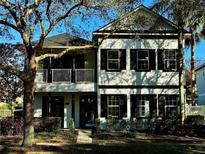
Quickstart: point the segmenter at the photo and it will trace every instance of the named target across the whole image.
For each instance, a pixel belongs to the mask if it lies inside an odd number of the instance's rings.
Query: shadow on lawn
[[[30,152],[39,154],[49,153],[53,153],[64,154],[62,153],[71,154],[108,154],[106,153],[113,154],[164,154],[169,153],[182,154],[197,153],[201,153],[205,151],[205,147],[203,145],[185,144],[162,143],[152,142],[147,142],[137,141],[135,142],[119,144],[74,144],[57,146],[45,145],[37,145],[30,148],[25,148],[18,146],[6,145],[0,152],[2,154],[13,153],[17,154],[30,153]]]

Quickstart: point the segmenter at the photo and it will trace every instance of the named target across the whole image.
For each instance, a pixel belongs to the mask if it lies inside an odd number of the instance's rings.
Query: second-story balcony
[[[84,51],[84,50],[77,51],[70,53],[66,54],[61,57],[56,59],[51,57],[45,59],[39,63],[38,68],[40,69],[37,69],[35,82],[36,84],[36,88],[35,92],[95,92],[96,90],[96,79],[95,75],[96,71],[96,51],[94,50],[88,50]],[[51,52],[58,52],[62,49],[55,49],[56,50]]]
[[[95,74],[94,69],[74,69],[76,70],[68,69],[49,69],[51,70],[45,69],[38,69],[36,75],[36,80],[37,84],[39,82],[53,83],[58,82],[65,82],[69,83],[74,82],[72,83],[89,82],[95,82]]]
[[[95,70],[93,69],[74,69],[76,70],[68,69],[41,69],[37,70],[35,82],[36,82],[36,92],[94,92],[95,90]]]

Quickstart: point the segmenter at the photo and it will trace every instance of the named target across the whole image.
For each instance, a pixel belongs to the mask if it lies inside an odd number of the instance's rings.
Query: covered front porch
[[[69,128],[70,119],[73,118],[75,124],[75,128],[90,128],[94,126],[95,119],[97,118],[97,107],[96,96],[97,94],[93,92],[75,93],[60,93],[50,92],[47,92],[43,93],[35,93],[34,112],[34,117],[61,117],[62,121],[61,126],[63,128]]]

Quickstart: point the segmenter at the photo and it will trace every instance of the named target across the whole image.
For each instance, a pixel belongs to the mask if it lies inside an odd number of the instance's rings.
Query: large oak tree
[[[68,48],[60,53],[58,54],[51,54],[43,52],[43,44],[45,39],[52,30],[57,26],[61,24],[66,23],[65,28],[69,29],[69,31],[84,28],[82,27],[78,27],[74,21],[75,19],[79,20],[82,19],[83,25],[87,24],[95,18],[99,18],[96,22],[100,20],[100,19],[107,20],[116,16],[125,11],[129,11],[139,0],[70,0],[4,0],[0,0],[0,35],[11,35],[13,30],[20,34],[23,43],[24,49],[25,59],[24,66],[23,70],[18,68],[14,67],[1,58],[0,61],[0,68],[6,72],[17,76],[23,81],[24,93],[23,91],[24,97],[23,101],[24,103],[24,127],[23,146],[30,146],[35,143],[34,138],[33,115],[33,103],[34,97],[35,85],[34,81],[36,73],[37,65],[39,61],[47,57],[52,57],[57,58],[61,56],[70,50],[74,50],[90,48],[92,47],[91,45]],[[34,38],[38,38],[38,41],[34,44],[32,44]],[[82,37],[85,34],[81,34]],[[83,33],[82,29],[80,32]]]

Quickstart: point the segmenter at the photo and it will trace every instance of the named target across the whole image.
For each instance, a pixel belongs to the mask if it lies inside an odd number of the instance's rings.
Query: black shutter
[[[158,70],[164,70],[164,66],[163,55],[164,54],[163,50],[159,49],[158,49],[157,53],[158,51]]]
[[[155,54],[155,50],[149,50],[149,70],[155,70],[156,68]]]
[[[107,70],[107,50],[105,49],[101,49],[101,70]]]
[[[127,96],[125,95],[121,95],[120,98],[121,102],[120,100],[120,118],[125,117],[127,117]]]
[[[120,70],[126,70],[126,51],[127,50],[123,49],[119,51],[121,52],[120,60]]]
[[[136,112],[137,107],[136,104],[137,106],[136,99],[136,95],[131,95],[131,116],[132,118],[137,117],[137,110]]]
[[[150,109],[150,117],[153,117],[151,118],[156,117],[157,117],[157,95],[149,95],[150,99],[150,103],[149,101],[150,105],[149,103]]]
[[[131,59],[130,64],[131,64],[130,68],[136,70],[137,68],[137,51],[135,50],[130,50],[130,61]]]
[[[107,95],[101,95],[101,117],[107,117]]]

